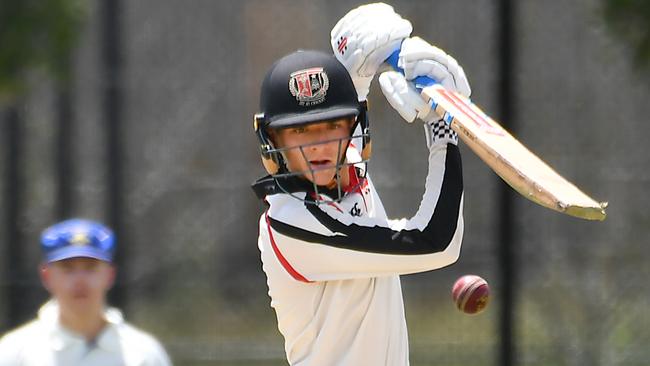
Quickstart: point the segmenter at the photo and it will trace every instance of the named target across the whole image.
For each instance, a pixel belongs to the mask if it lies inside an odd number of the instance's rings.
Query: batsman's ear
[[[42,262],[39,266],[39,275],[41,282],[45,289],[49,291],[50,287],[49,285],[50,273],[47,264],[43,263]]]

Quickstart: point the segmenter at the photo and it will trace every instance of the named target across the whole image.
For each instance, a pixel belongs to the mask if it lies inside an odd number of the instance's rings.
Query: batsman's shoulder
[[[0,339],[0,365],[4,365],[6,361],[12,359],[12,355],[18,356],[26,346],[32,344],[44,334],[37,320],[33,320],[4,334]]]
[[[268,213],[272,218],[284,221],[288,219],[292,220],[292,219],[303,214],[307,211],[305,207],[305,203],[300,196],[293,197],[289,194],[278,194],[268,197],[269,206]],[[299,195],[305,195],[302,191]]]
[[[273,228],[278,228],[275,224],[294,227],[295,228],[312,231],[320,231],[322,226],[307,207],[307,205],[314,205],[286,194],[275,196],[275,201],[270,203],[269,209],[267,213],[269,222]]]
[[[134,352],[142,356],[150,360],[154,360],[156,365],[170,365],[169,357],[162,343],[153,335],[127,322],[123,322],[116,327],[120,337],[120,342],[123,346],[123,349],[128,352]]]

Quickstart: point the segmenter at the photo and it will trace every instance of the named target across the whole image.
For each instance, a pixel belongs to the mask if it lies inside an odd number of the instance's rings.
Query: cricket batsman
[[[263,164],[269,175],[259,179],[252,187],[268,207],[259,220],[259,249],[279,330],[284,337],[287,361],[292,365],[409,365],[408,337],[399,275],[435,270],[453,264],[459,256],[463,232],[463,189],[461,163],[456,134],[434,113],[408,81],[420,75],[434,78],[448,88],[469,96],[470,88],[463,70],[452,57],[418,38],[410,38],[412,25],[384,4],[370,4],[352,10],[337,23],[330,34],[335,56],[317,51],[297,51],[278,60],[271,67],[262,83],[259,112],[255,117],[255,132],[259,140]],[[401,47],[399,62],[405,73],[385,72],[379,78],[381,89],[391,106],[410,123],[417,117],[423,121],[427,151],[413,157],[428,165],[424,194],[417,212],[412,218],[395,220],[388,218],[366,167],[371,155],[370,126],[366,100],[371,82],[384,60]]]

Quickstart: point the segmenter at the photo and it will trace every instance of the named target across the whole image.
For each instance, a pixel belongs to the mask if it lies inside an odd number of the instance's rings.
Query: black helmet
[[[346,165],[365,164],[369,160],[371,149],[366,102],[359,102],[355,87],[347,70],[333,55],[311,50],[299,50],[281,58],[273,64],[262,82],[260,101],[261,112],[255,115],[254,128],[259,141],[263,165],[271,176],[272,188],[260,184],[260,196],[276,189],[289,193],[287,182],[300,173],[289,172],[284,160],[282,149],[275,148],[268,133],[269,129],[285,128],[319,122],[337,120],[348,117],[354,118],[356,122],[351,131],[351,136],[345,141],[346,145],[355,138],[360,140],[356,148],[360,148],[360,160]],[[342,198],[339,185],[338,199]],[[319,187],[314,187],[317,192]],[[339,164],[344,164],[342,160]]]
[[[263,115],[262,128],[279,128],[313,122],[331,120],[351,116],[359,116],[361,109],[354,85],[348,72],[342,64],[332,55],[318,51],[300,50],[284,57],[275,62],[267,73],[262,85],[260,99],[260,108]]]

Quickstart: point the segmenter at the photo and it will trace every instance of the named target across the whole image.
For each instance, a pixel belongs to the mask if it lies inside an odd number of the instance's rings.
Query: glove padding
[[[469,98],[471,94],[471,89],[463,68],[458,63],[455,59],[440,49],[430,44],[418,37],[413,37],[404,40],[402,43],[398,61],[398,66],[404,69],[404,74],[407,80],[411,80],[419,76],[427,76],[433,79],[448,90],[457,92],[466,97]]]
[[[458,136],[444,120],[432,109],[430,104],[426,102],[415,88],[412,83],[406,80],[405,76],[396,71],[389,71],[382,73],[379,77],[379,81],[382,91],[389,103],[407,122],[412,123],[416,117],[424,121],[424,125],[427,147],[431,148],[435,143],[451,143],[457,146],[458,140]]]
[[[352,10],[339,20],[331,32],[331,43],[335,56],[346,68],[350,74],[355,86],[360,101],[366,100],[369,90],[370,84],[378,68],[394,51],[399,49],[403,40],[409,36],[412,30],[411,23],[396,13],[391,6],[381,3],[375,3],[361,6]]]
[[[439,118],[435,113],[431,112],[431,106],[424,100],[419,92],[415,88],[411,82],[407,81],[404,75],[396,71],[386,71],[379,76],[379,81],[381,89],[388,102],[408,123],[412,123],[416,117],[426,122],[430,120]]]

